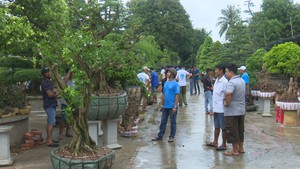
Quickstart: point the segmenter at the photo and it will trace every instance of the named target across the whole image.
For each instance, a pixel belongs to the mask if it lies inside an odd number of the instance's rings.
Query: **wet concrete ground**
[[[272,109],[273,117],[263,117],[255,112],[247,112],[245,120],[245,149],[246,153],[236,157],[224,156],[222,152],[217,151],[213,148],[204,145],[213,139],[213,133],[214,129],[212,116],[204,114],[204,100],[202,91],[201,95],[191,96],[187,93],[188,106],[180,108],[177,117],[177,131],[174,143],[167,143],[170,126],[168,125],[164,140],[159,142],[151,142],[151,138],[156,136],[160,122],[161,113],[157,110],[156,106],[147,106],[148,111],[144,121],[139,124],[138,135],[132,138],[118,137],[119,144],[124,145],[122,149],[116,150],[116,157],[112,168],[117,169],[200,169],[258,169],[262,168],[267,169],[296,169],[300,168],[300,127],[284,127],[275,121],[274,109]],[[45,145],[41,145],[29,150],[11,155],[15,158],[15,163],[12,167],[19,169],[39,169],[37,168],[51,169],[50,153],[52,149]],[[44,138],[46,135],[45,130],[46,116],[42,113],[31,113],[30,118],[30,128],[37,128],[42,130]],[[58,136],[58,130],[57,126],[54,130],[54,136]],[[70,140],[65,138],[62,143],[66,143]],[[219,145],[221,142],[221,138],[219,138]],[[232,145],[228,145],[229,150]]]

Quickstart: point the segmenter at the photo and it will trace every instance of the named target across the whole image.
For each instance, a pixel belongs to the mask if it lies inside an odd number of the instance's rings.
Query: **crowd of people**
[[[144,67],[141,73],[137,74],[138,79],[142,82],[147,91],[149,90],[153,95],[153,102],[160,105],[161,115],[161,120],[158,135],[150,140],[155,141],[163,140],[169,117],[171,122],[171,128],[168,142],[173,142],[176,134],[176,121],[178,108],[184,105],[187,106],[188,104],[186,97],[187,81],[190,81],[190,95],[200,95],[200,85],[203,85],[204,90],[205,114],[214,116],[214,137],[213,141],[206,143],[207,146],[214,147],[219,151],[228,149],[226,143],[232,143],[232,150],[223,154],[230,156],[237,156],[244,152],[244,118],[246,110],[245,107],[246,97],[249,93],[249,76],[246,71],[246,67],[242,65],[239,69],[235,64],[218,64],[212,69],[208,68],[203,74],[194,65],[188,72],[184,67],[180,66],[175,67],[167,66],[161,70],[160,75],[152,68]],[[52,131],[55,124],[55,118],[57,103],[57,99],[58,93],[54,88],[50,80],[51,76],[49,68],[45,68],[40,71],[44,78],[41,85],[43,100],[43,106],[47,115],[47,124],[46,128],[47,134],[46,144],[51,147],[59,147],[59,141],[52,139]],[[73,75],[70,69],[66,69],[66,75],[63,79],[69,87],[76,88],[72,80]],[[66,124],[66,120],[62,119],[60,134],[59,139],[62,139],[63,133]],[[144,111],[147,105],[147,99],[144,95],[140,102]],[[66,103],[62,97],[61,102],[62,108],[62,113],[64,113],[64,107],[66,107]],[[65,135],[68,137],[72,137],[68,126]],[[222,130],[222,143],[219,147],[218,140]],[[159,104],[157,97],[157,92],[162,92],[161,98]],[[242,76],[238,76],[238,70],[241,72]]]
[[[213,141],[206,143],[207,146],[216,148],[217,151],[227,150],[227,143],[232,143],[232,150],[224,153],[225,155],[232,156],[237,156],[242,153],[244,153],[244,118],[246,111],[245,107],[246,103],[246,96],[249,92],[249,76],[246,71],[246,67],[242,65],[239,69],[235,64],[217,64],[214,69],[208,68],[204,73],[200,72],[194,65],[189,71],[181,66],[173,67],[167,66],[161,70],[161,79],[152,68],[144,67],[143,72],[138,75],[139,79],[147,86],[154,81],[154,85],[151,91],[155,93],[159,85],[158,81],[160,80],[160,84],[162,88],[162,93],[160,105],[160,109],[162,113],[158,135],[150,140],[157,141],[163,140],[168,120],[170,117],[171,128],[168,142],[173,142],[176,132],[176,121],[178,108],[184,105],[187,106],[188,104],[186,97],[187,81],[190,81],[190,95],[200,95],[200,85],[203,85],[204,91],[204,99],[205,115],[212,115],[214,119],[214,136]],[[222,131],[222,142],[219,146],[218,142],[221,131]],[[148,69],[152,75],[148,76],[142,76],[143,73],[147,74]],[[238,76],[238,70],[241,72],[242,76]],[[156,102],[157,102],[157,98],[153,98]]]

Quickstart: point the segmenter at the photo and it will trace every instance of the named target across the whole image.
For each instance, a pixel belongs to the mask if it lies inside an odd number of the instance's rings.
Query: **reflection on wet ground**
[[[236,157],[232,157],[223,155],[223,151],[217,151],[213,148],[205,146],[205,143],[211,141],[213,138],[214,125],[213,124],[213,116],[205,115],[204,110],[204,103],[203,94],[195,96],[187,96],[189,105],[180,107],[177,118],[177,131],[174,143],[167,143],[170,128],[169,123],[163,141],[157,142],[151,142],[150,139],[155,136],[158,130],[160,119],[160,113],[154,110],[149,110],[149,114],[155,119],[156,124],[149,124],[145,132],[140,134],[140,139],[144,142],[144,146],[139,147],[132,158],[130,163],[126,168],[139,169],[137,168],[152,169],[156,169],[160,168],[169,169],[202,169],[210,168],[223,169],[228,168],[233,169],[254,168],[278,168],[287,169],[300,168],[299,144],[300,140],[300,127],[286,128],[275,122],[274,112],[272,117],[263,117],[255,112],[247,112],[245,120],[245,149],[246,153]],[[219,144],[222,142],[221,137],[219,137]],[[232,149],[229,143],[227,148]],[[138,132],[144,132],[143,130]]]

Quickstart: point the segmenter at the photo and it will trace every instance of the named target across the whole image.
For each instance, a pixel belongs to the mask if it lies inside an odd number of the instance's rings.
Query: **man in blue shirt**
[[[157,103],[157,90],[159,83],[159,77],[156,71],[151,67],[150,69],[151,73],[150,77],[151,81],[151,88],[152,90],[151,89],[153,96],[153,103]]]
[[[44,79],[42,80],[41,85],[42,94],[43,100],[43,107],[47,115],[47,124],[46,128],[47,136],[46,144],[51,147],[57,147],[59,146],[58,141],[52,139],[53,126],[55,125],[56,107],[58,106],[57,102],[57,98],[58,94],[56,90],[54,88],[50,80],[51,77],[50,70],[49,68],[44,68],[41,70],[41,74],[42,74]]]
[[[248,73],[246,71],[246,66],[242,66],[239,68],[238,69],[242,75],[241,74],[241,78],[245,81],[246,89],[246,97],[248,97],[250,92],[250,86],[249,82],[250,84],[250,79]]]
[[[168,81],[165,82],[164,87],[164,92],[162,95],[161,107],[162,115],[160,127],[157,137],[153,138],[152,141],[157,141],[162,140],[163,136],[165,133],[166,128],[168,120],[169,115],[170,116],[171,124],[171,129],[168,142],[173,142],[174,140],[175,135],[176,131],[176,121],[178,106],[180,90],[180,85],[176,82],[175,78],[177,74],[177,73],[176,69],[172,68],[170,68],[167,73]]]
[[[194,84],[195,95],[197,95],[197,90],[199,95],[200,95],[200,89],[199,82],[200,76],[200,72],[194,65],[193,69],[193,73],[191,74],[193,74]]]

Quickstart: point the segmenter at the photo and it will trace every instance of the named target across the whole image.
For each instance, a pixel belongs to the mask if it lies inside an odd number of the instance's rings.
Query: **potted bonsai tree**
[[[264,56],[264,62],[266,65],[269,72],[274,73],[280,73],[288,75],[294,77],[290,79],[288,89],[283,92],[281,98],[276,103],[280,108],[285,110],[284,117],[284,125],[289,126],[295,126],[299,125],[299,119],[297,111],[300,107],[300,105],[297,99],[298,82],[298,78],[300,74],[300,48],[297,44],[290,42],[286,42],[286,43],[275,46]]]

